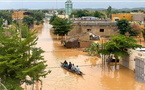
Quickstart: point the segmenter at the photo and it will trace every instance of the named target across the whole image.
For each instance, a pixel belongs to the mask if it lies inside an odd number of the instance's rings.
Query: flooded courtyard
[[[142,84],[138,82],[136,82],[135,78],[135,74],[133,71],[126,68],[120,65],[117,66],[117,69],[115,69],[115,66],[111,65],[110,66],[104,65],[102,65],[102,61],[99,57],[95,56],[89,56],[86,52],[82,52],[82,50],[80,49],[68,49],[64,47],[63,46],[59,40],[56,40],[56,37],[52,34],[50,30],[52,26],[48,23],[44,23],[44,25],[42,31],[40,31],[38,35],[39,39],[38,42],[37,47],[41,47],[45,52],[43,55],[45,59],[47,62],[46,63],[48,66],[46,70],[50,70],[53,71],[49,74],[48,74],[46,78],[42,78],[42,86],[40,82],[35,85],[35,89],[38,90],[40,90],[40,88],[43,90],[145,90],[145,84]],[[71,62],[80,67],[80,70],[86,75],[80,76],[67,71],[60,67],[60,62],[64,62],[62,61],[66,60],[69,62]],[[28,90],[29,90],[28,86],[27,89]]]

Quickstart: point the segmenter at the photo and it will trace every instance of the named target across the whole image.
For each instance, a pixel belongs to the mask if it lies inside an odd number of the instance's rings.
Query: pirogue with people
[[[67,67],[62,66],[65,64],[61,62],[61,67],[70,72],[75,73],[78,75],[86,75],[80,71],[79,72],[78,74],[76,71],[72,70]]]

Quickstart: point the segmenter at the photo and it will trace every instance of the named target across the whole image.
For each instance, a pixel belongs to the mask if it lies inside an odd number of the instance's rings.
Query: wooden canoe
[[[63,67],[63,63],[61,61],[61,67],[70,72],[75,73],[79,75],[83,75],[85,74],[80,71],[79,72],[78,74],[76,71],[69,69],[67,68],[69,67]]]

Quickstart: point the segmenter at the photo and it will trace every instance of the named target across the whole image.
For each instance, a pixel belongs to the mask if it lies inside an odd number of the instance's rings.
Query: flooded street
[[[88,56],[88,54],[79,49],[68,49],[62,46],[59,40],[55,40],[57,39],[53,37],[55,36],[50,32],[50,29],[52,26],[48,24],[50,23],[44,23],[43,29],[42,30],[38,35],[39,39],[38,42],[37,47],[41,47],[45,52],[43,55],[46,61],[47,61],[46,64],[48,64],[47,70],[51,70],[52,71],[51,73],[47,75],[47,77],[42,79],[42,87],[40,83],[37,84],[35,88],[42,88],[42,90],[145,90],[145,85],[137,82],[135,80],[135,76],[134,72],[122,66],[120,66],[118,65],[116,70],[115,71],[115,66],[111,66],[103,65],[102,67],[102,63],[101,59],[96,56],[90,57],[92,56]],[[86,75],[80,76],[67,71],[60,67],[60,62],[62,62],[65,60],[70,61],[76,65],[80,66],[80,70]]]

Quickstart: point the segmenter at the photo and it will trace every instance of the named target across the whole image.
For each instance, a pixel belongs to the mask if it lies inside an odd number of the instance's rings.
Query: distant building
[[[70,17],[67,15],[56,15],[60,18],[66,19]]]
[[[118,14],[112,14],[112,21],[117,21],[123,19],[125,19],[129,21],[132,21],[133,20],[132,16],[133,18],[133,15],[129,13],[120,13]]]
[[[73,4],[71,0],[67,0],[65,3],[65,15],[70,15],[72,12]]]
[[[22,11],[14,11],[12,14],[12,18],[13,20],[22,19],[26,16],[28,16],[33,13]]]
[[[117,21],[123,19],[125,19],[132,22],[141,22],[139,23],[144,24],[145,22],[145,14],[141,12],[137,12],[139,13],[122,13],[116,14],[112,14],[112,21]]]
[[[52,14],[45,13],[45,18],[46,20],[50,20],[50,18],[54,15]]]

